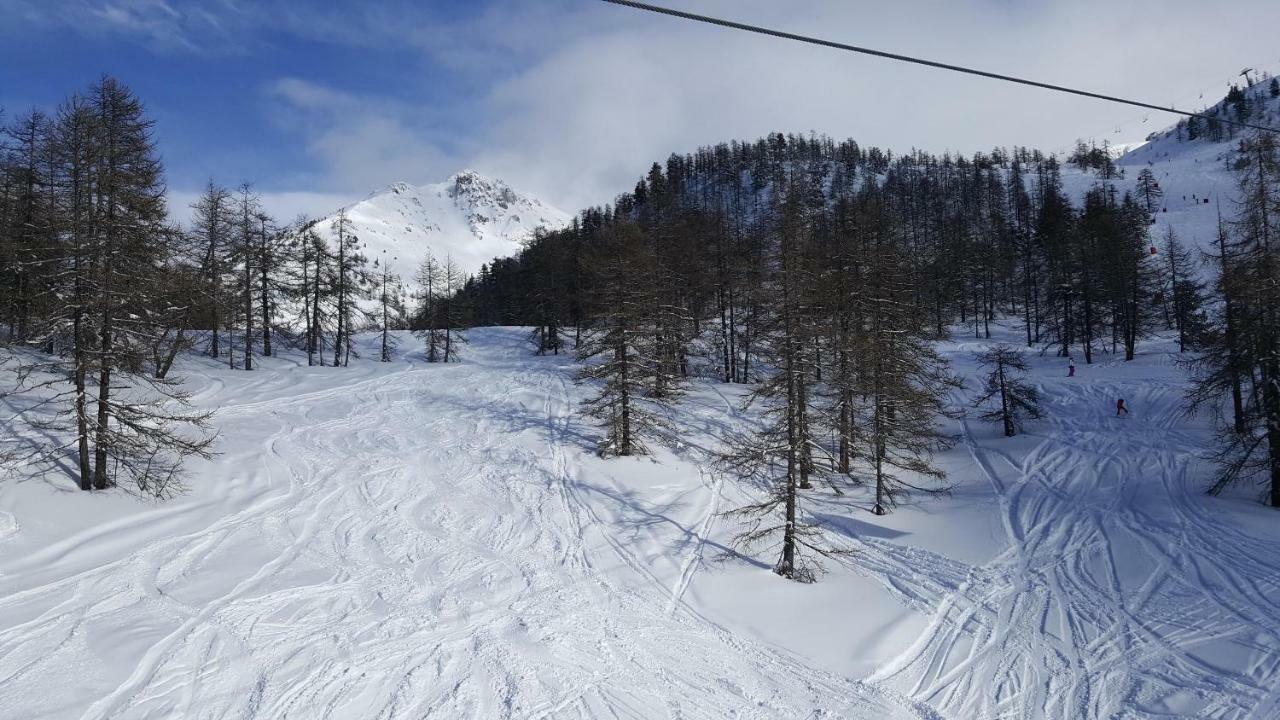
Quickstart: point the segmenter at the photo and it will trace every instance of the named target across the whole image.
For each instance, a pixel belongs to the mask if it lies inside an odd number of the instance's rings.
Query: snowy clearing
[[[1215,499],[1204,496],[1206,422],[1180,417],[1181,375],[1168,354],[1151,349],[1132,364],[1105,361],[1066,379],[1062,360],[1029,356],[1048,414],[1015,440],[971,419],[953,426],[960,442],[940,458],[954,486],[950,497],[918,500],[881,519],[868,514],[865,496],[814,493],[821,519],[853,552],[813,585],[794,584],[768,572],[773,557],[745,558],[728,550],[734,523],[718,514],[743,503],[754,491],[700,471],[701,452],[740,424],[738,389],[699,381],[681,411],[682,447],[642,459],[601,460],[591,453],[594,429],[571,416],[584,391],[574,386],[569,357],[531,357],[521,329],[475,330],[463,364],[427,365],[410,337],[398,362],[380,365],[366,357],[349,369],[307,368],[294,357],[268,359],[253,373],[234,372],[205,359],[186,359],[199,406],[216,409],[220,457],[193,465],[189,495],[157,505],[120,493],[80,494],[62,477],[5,480],[0,498],[0,716],[19,718],[821,717],[886,718],[1277,717],[1280,708],[1280,524],[1248,494]],[[970,351],[986,343],[955,341],[944,348],[971,377]],[[1134,415],[1112,418],[1115,397],[1125,397]]]

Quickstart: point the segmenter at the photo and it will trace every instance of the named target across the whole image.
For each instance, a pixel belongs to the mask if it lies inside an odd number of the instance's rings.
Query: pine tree
[[[335,305],[334,320],[335,324],[333,366],[348,366],[352,353],[352,339],[356,330],[356,319],[364,314],[357,301],[366,297],[369,280],[366,257],[360,252],[359,238],[355,235],[351,221],[344,211],[340,211],[331,224],[333,247],[330,253],[333,260],[333,300]]]
[[[1153,174],[1149,168],[1143,168],[1139,174],[1137,181],[1137,194],[1148,214],[1154,215],[1159,207],[1164,194]]]
[[[1204,343],[1202,355],[1193,362],[1197,382],[1190,396],[1191,408],[1219,408],[1224,389],[1232,390],[1234,423],[1221,422],[1215,458],[1219,466],[1218,477],[1209,492],[1216,494],[1232,483],[1255,478],[1268,487],[1268,504],[1280,508],[1280,310],[1280,241],[1280,152],[1272,135],[1261,133],[1241,141],[1233,159],[1240,197],[1237,219],[1230,225],[1230,243],[1224,232],[1219,244],[1223,269],[1219,284],[1225,314]]]
[[[1198,116],[1192,116],[1186,119],[1187,138],[1190,142],[1196,140],[1202,135],[1202,119]]]
[[[658,401],[649,396],[657,366],[654,358],[653,329],[648,312],[651,299],[653,265],[638,228],[632,224],[619,224],[606,232],[583,265],[592,277],[594,291],[588,302],[588,326],[577,352],[577,358],[585,364],[578,374],[578,381],[596,384],[596,394],[583,404],[583,415],[604,422],[604,434],[599,444],[601,455],[628,456],[647,453],[647,440],[666,441],[670,429],[660,415]]]
[[[1199,269],[1195,256],[1179,242],[1172,227],[1167,227],[1164,244],[1165,268],[1163,305],[1168,313],[1168,325],[1178,331],[1179,352],[1184,352],[1200,338],[1205,328],[1203,285],[1198,279]]]
[[[399,276],[390,271],[389,261],[394,261],[395,257],[388,258],[384,249],[383,256],[375,261],[376,271],[374,293],[379,303],[379,326],[381,335],[380,362],[390,362],[396,346],[396,341],[390,330],[401,329],[405,326],[405,312],[403,298],[403,290]]]
[[[817,365],[814,352],[818,331],[816,320],[816,276],[808,252],[812,237],[805,200],[809,187],[803,178],[791,184],[777,211],[779,219],[776,241],[771,244],[771,270],[763,289],[768,314],[762,317],[760,331],[764,339],[758,350],[766,367],[763,380],[754,388],[746,404],[759,408],[762,420],[758,431],[736,439],[718,461],[721,470],[735,478],[763,489],[764,498],[731,512],[748,524],[735,540],[736,544],[749,549],[766,545],[779,548],[774,573],[799,582],[813,582],[822,568],[820,559],[837,551],[824,542],[819,527],[806,519],[801,504],[801,489],[811,484],[815,424],[811,422],[814,406],[813,384]]]
[[[162,497],[178,492],[183,461],[190,456],[207,456],[211,438],[206,434],[208,414],[186,411],[187,397],[178,382],[147,371],[147,361],[175,314],[166,293],[176,261],[183,251],[179,235],[166,226],[162,170],[140,101],[126,88],[109,76],[61,108],[56,130],[48,137],[52,174],[59,178],[56,200],[65,230],[58,241],[50,302],[39,329],[43,338],[27,340],[41,352],[24,353],[19,370],[19,390],[55,390],[44,402],[61,409],[50,423],[34,417],[30,423],[73,436],[79,487],[100,490],[128,482],[144,494]],[[57,442],[38,449],[30,460],[60,466],[64,444]]]
[[[443,301],[448,292],[445,288],[443,266],[429,252],[417,269],[415,280],[418,290],[417,326],[426,346],[426,360],[431,363],[440,362],[444,354],[444,333],[442,325]]]
[[[9,336],[21,343],[32,334],[32,325],[41,313],[40,303],[50,289],[40,280],[50,266],[54,249],[55,210],[52,193],[55,179],[51,171],[53,144],[50,137],[53,131],[50,119],[43,112],[33,111],[18,120],[3,133],[11,140],[6,166],[7,227],[0,239],[0,299],[4,301]]]
[[[997,344],[986,350],[975,353],[975,358],[981,368],[990,370],[984,381],[983,392],[972,402],[975,408],[985,407],[994,397],[999,399],[998,407],[986,411],[980,417],[985,420],[1001,423],[1005,437],[1014,437],[1020,428],[1022,418],[1040,418],[1038,391],[1023,380],[1027,369],[1021,352],[1005,344]]]

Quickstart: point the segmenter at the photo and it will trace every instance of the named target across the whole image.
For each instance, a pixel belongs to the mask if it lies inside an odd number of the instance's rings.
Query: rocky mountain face
[[[402,182],[393,184],[344,209],[370,262],[387,263],[408,282],[421,261],[430,254],[441,260],[450,257],[464,272],[474,273],[486,262],[518,252],[521,242],[539,227],[554,229],[569,224],[570,215],[528,194],[517,192],[501,180],[486,177],[472,170],[464,170],[439,183],[417,186]],[[321,233],[330,237],[336,212],[318,223]]]

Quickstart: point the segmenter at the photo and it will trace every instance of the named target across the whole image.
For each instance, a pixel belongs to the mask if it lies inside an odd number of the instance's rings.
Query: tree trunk
[[[102,329],[100,335],[100,356],[99,381],[96,419],[94,478],[94,488],[100,490],[107,488],[111,485],[107,465],[107,449],[109,445],[108,433],[110,421],[111,358],[113,347],[113,338],[112,315],[109,311],[104,313]]]

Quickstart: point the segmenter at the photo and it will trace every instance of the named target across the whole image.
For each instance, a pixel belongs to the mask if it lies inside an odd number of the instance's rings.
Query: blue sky
[[[473,105],[494,76],[490,67],[478,83],[479,65],[467,69],[422,46],[433,34],[464,33],[466,24],[483,16],[484,6],[464,2],[384,4],[375,14],[350,7],[319,17],[304,3],[187,3],[152,0],[109,2],[0,2],[0,14],[18,20],[0,31],[0,104],[11,115],[31,107],[51,109],[72,91],[86,87],[105,72],[123,79],[142,97],[157,125],[156,137],[166,162],[171,187],[187,191],[212,178],[231,185],[246,179],[269,191],[353,193],[368,168],[353,169],[358,177],[347,183],[313,147],[329,112],[347,113],[355,103],[364,111],[394,116],[398,129],[453,156],[461,139],[474,130],[474,117],[462,109]],[[440,52],[448,52],[452,43],[440,41]]]
[[[132,86],[151,109],[176,205],[211,178],[228,185],[251,180],[279,215],[324,211],[393,182],[431,183],[465,166],[498,176],[568,210],[613,198],[654,160],[718,140],[755,137],[773,130],[823,132],[896,149],[973,150],[1018,143],[1056,150],[1080,137],[1132,141],[1172,119],[1035,91],[679,23],[588,0],[449,0],[319,4],[284,0],[0,0],[0,103],[11,115],[33,106],[48,108],[107,72]],[[1276,70],[1280,57],[1272,39],[1280,11],[1272,0],[1241,0],[1227,5],[1186,0],[1023,2],[1016,0],[926,0],[877,3],[834,0],[671,0],[671,5],[836,39],[1183,106],[1210,101],[1225,92],[1227,81],[1245,65]]]

